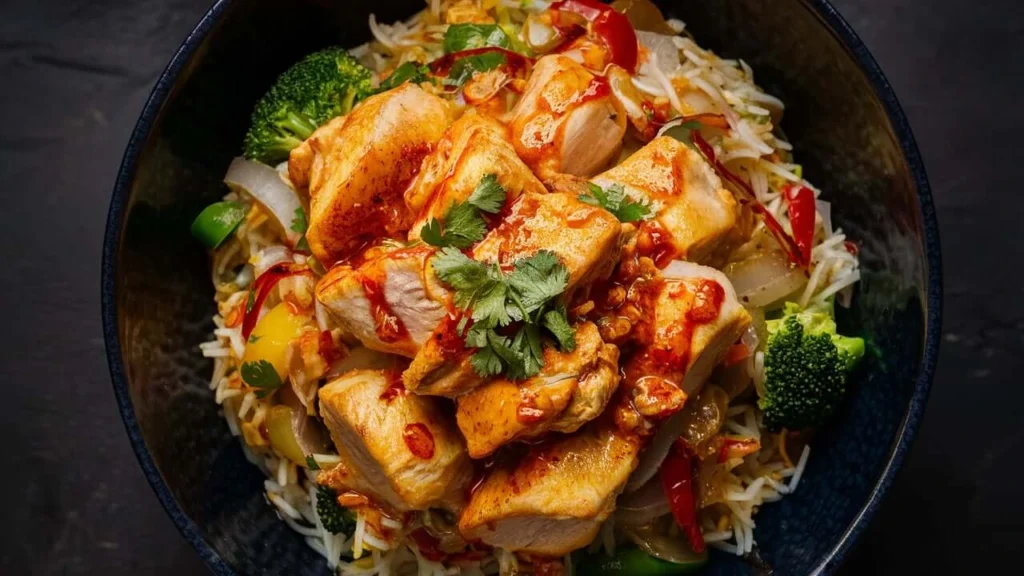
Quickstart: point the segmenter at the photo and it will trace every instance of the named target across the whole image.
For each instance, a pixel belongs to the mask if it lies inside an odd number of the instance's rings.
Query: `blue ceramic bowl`
[[[113,193],[106,230],[102,276],[103,317],[109,364],[117,400],[130,438],[144,472],[173,521],[216,574],[328,574],[325,563],[277,518],[261,494],[262,474],[248,463],[222,420],[206,386],[212,364],[201,357],[196,346],[208,338],[214,308],[206,253],[189,235],[189,223],[202,207],[225,193],[221,180],[230,159],[238,153],[251,107],[280,71],[303,55],[329,44],[356,45],[368,40],[367,16],[372,9],[383,23],[406,17],[423,6],[419,0],[340,3],[319,0],[221,0],[204,16],[161,75],[130,140]],[[905,116],[877,64],[841,16],[825,0],[705,0],[701,2],[660,2],[666,14],[683,19],[699,42],[729,57],[742,57],[752,65],[762,86],[788,103],[784,127],[807,174],[833,204],[836,223],[862,243],[863,279],[852,308],[839,318],[844,330],[865,336],[874,352],[835,419],[817,438],[801,489],[780,503],[764,507],[757,519],[758,563],[718,554],[707,572],[718,574],[760,573],[769,568],[780,574],[832,573],[875,512],[907,452],[924,409],[937,354],[940,330],[941,289],[938,229],[924,168]]]

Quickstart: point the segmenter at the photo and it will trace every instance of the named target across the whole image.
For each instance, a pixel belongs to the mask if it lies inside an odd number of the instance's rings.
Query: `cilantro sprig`
[[[488,174],[482,178],[466,202],[455,202],[449,207],[441,221],[433,218],[421,229],[421,239],[428,244],[438,247],[468,248],[483,238],[487,231],[487,224],[481,214],[483,212],[494,214],[500,211],[505,202],[506,192],[499,182],[495,174]]]
[[[267,360],[263,359],[256,361],[252,361],[243,363],[240,368],[241,379],[248,385],[257,389],[256,394],[256,398],[263,398],[269,395],[282,386],[283,383],[273,364]]]
[[[467,328],[468,321],[461,322],[458,328],[468,347],[477,349],[470,360],[475,372],[484,377],[502,374],[513,380],[529,378],[537,374],[543,366],[544,334],[548,333],[562,351],[569,352],[575,349],[575,333],[558,298],[567,289],[569,272],[553,252],[543,251],[516,261],[511,272],[505,273],[495,264],[473,260],[454,247],[445,247],[432,260],[433,269],[439,278],[452,288],[456,306],[467,311],[473,323]],[[503,329],[515,322],[520,323],[517,330]]]
[[[295,249],[302,251],[309,251],[310,249],[305,235],[308,228],[308,222],[306,214],[302,207],[298,207],[294,213],[295,215],[291,223],[290,229],[302,235],[295,245]]]
[[[585,203],[601,207],[610,212],[621,222],[626,223],[650,219],[653,215],[650,205],[645,202],[639,202],[629,197],[620,184],[614,184],[605,189],[595,183],[589,183],[589,194],[579,194],[578,199]]]

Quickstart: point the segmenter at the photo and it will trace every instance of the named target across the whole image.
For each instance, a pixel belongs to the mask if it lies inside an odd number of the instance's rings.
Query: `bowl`
[[[367,41],[370,10],[384,23],[406,17],[422,7],[420,0],[338,3],[319,0],[218,0],[186,39],[157,82],[130,139],[113,192],[105,236],[102,270],[102,310],[108,358],[116,398],[136,455],[159,500],[187,540],[217,575],[282,574],[327,575],[326,563],[277,517],[262,495],[262,473],[246,461],[236,439],[231,436],[207,385],[212,366],[196,347],[209,337],[214,306],[207,254],[189,235],[190,220],[207,204],[225,193],[221,179],[231,158],[238,154],[252,105],[282,70],[305,54],[330,44],[354,46]],[[666,15],[682,18],[698,42],[728,57],[743,57],[754,69],[759,83],[788,104],[783,126],[808,177],[833,204],[835,222],[861,243],[863,278],[851,309],[839,313],[844,331],[865,336],[872,352],[833,421],[818,434],[800,490],[781,502],[763,507],[757,519],[758,554],[746,559],[716,553],[708,574],[760,573],[772,569],[779,574],[833,573],[873,515],[909,449],[929,392],[939,342],[941,301],[940,254],[937,225],[924,168],[906,119],[890,87],[872,56],[835,9],[823,0],[708,0],[701,2],[659,2]]]

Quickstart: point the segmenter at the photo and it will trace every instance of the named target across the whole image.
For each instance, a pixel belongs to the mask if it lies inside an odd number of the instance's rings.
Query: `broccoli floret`
[[[815,306],[802,311],[797,304],[787,303],[782,318],[767,322],[768,339],[765,357],[765,394],[758,403],[764,411],[764,424],[771,429],[802,429],[820,425],[830,416],[840,402],[845,391],[847,378],[865,352],[864,339],[837,335],[830,305]]]
[[[349,112],[355,102],[371,93],[371,73],[343,48],[333,47],[308,55],[283,73],[269,90],[256,104],[243,145],[243,153],[246,158],[273,165],[286,159],[290,150],[302,143],[319,126],[330,119]]]
[[[317,484],[317,496],[316,513],[325,529],[333,534],[345,533],[349,534],[353,531],[355,524],[355,518],[350,510],[339,505],[337,501],[337,494],[329,487]]]

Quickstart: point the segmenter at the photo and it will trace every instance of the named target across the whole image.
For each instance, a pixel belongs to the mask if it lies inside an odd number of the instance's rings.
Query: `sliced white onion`
[[[615,517],[617,522],[636,525],[645,525],[671,511],[670,507],[659,478],[653,478],[637,490],[627,494],[620,498],[616,506]]]
[[[636,33],[638,39],[656,58],[652,59],[660,70],[667,75],[673,74],[681,65],[679,57],[679,50],[676,46],[673,40],[674,36],[639,30]]]
[[[766,252],[738,262],[729,263],[723,271],[731,282],[741,303],[747,307],[764,307],[798,290],[807,280],[803,270],[790,264],[781,253],[774,252]]]
[[[554,28],[541,20],[537,15],[528,15],[523,26],[523,35],[527,44],[535,51],[539,53],[545,53],[549,51],[562,41],[562,38]]]
[[[660,426],[651,443],[640,457],[640,461],[637,468],[630,477],[625,488],[626,493],[635,491],[642,487],[656,475],[674,442],[682,433],[682,412],[678,412]]]
[[[253,262],[254,273],[257,278],[276,264],[287,262],[292,262],[292,253],[286,246],[277,244],[270,246],[256,253]]]
[[[815,200],[817,212],[821,215],[823,224],[823,229],[825,233],[825,238],[831,237],[833,234],[830,203],[822,200]]]
[[[230,187],[243,189],[256,200],[274,217],[283,232],[290,246],[294,247],[301,237],[301,233],[291,229],[298,210],[303,208],[298,194],[287,184],[278,171],[269,166],[237,157],[232,161],[224,178],[225,183]]]

